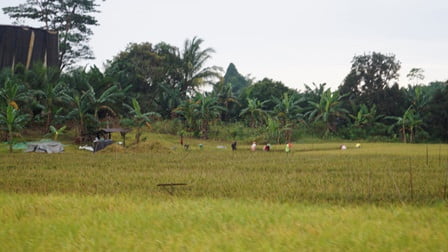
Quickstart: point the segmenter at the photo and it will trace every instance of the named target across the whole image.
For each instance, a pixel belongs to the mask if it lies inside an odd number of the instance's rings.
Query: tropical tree
[[[185,120],[184,122],[186,130],[189,132],[198,132],[199,127],[197,122],[199,105],[194,99],[190,98],[181,102],[179,106],[175,108],[173,112],[183,117]]]
[[[101,110],[106,110],[115,115],[115,112],[111,105],[116,103],[124,94],[119,90],[118,86],[114,85],[110,87],[103,92],[99,93],[87,82],[88,89],[85,93],[90,101],[90,105],[94,111],[93,115],[95,119],[99,122],[99,118],[98,113]]]
[[[339,91],[332,92],[330,88],[324,92],[320,98],[319,102],[312,101],[308,101],[309,105],[305,114],[309,121],[314,122],[322,121],[326,126],[324,135],[327,136],[331,132],[336,132],[337,121],[338,119],[345,118],[348,111],[341,106],[341,100],[344,96],[340,95]]]
[[[226,121],[229,117],[233,111],[235,106],[240,104],[237,97],[234,94],[232,90],[233,90],[233,84],[229,82],[225,83],[224,81],[221,81],[214,85],[213,91],[211,95],[216,96],[218,99],[218,104],[225,108],[226,109],[222,111],[221,115],[221,119],[222,121]]]
[[[284,128],[285,136],[286,140],[290,142],[292,134],[292,129],[296,127],[296,123],[302,116],[302,108],[298,105],[304,100],[297,97],[299,96],[295,94],[289,95],[286,91],[280,99],[276,97],[272,97],[272,99],[276,104],[273,111],[273,115],[277,117],[280,122],[282,128]]]
[[[214,79],[219,77],[220,68],[215,66],[209,67],[205,67],[205,63],[211,58],[211,54],[215,52],[212,48],[201,49],[201,45],[204,41],[199,38],[195,37],[191,40],[187,40],[185,41],[183,50],[181,54],[181,80],[179,84],[180,94],[181,92],[182,97],[186,97],[189,94],[193,94],[198,88],[203,86],[207,84],[212,84]]]
[[[424,70],[421,68],[412,68],[406,76],[411,84],[416,85],[421,85],[423,80],[424,80],[425,76],[424,75]]]
[[[349,117],[352,118],[353,122],[353,126],[357,128],[363,128],[371,126],[376,122],[384,116],[382,115],[378,115],[377,112],[376,105],[374,105],[369,109],[366,104],[361,104],[359,107],[358,111],[354,114],[349,114]]]
[[[240,113],[240,117],[244,117],[249,120],[249,125],[254,128],[258,126],[259,125],[264,123],[267,117],[268,113],[263,108],[263,106],[269,101],[265,101],[261,102],[256,98],[247,98],[247,107],[243,109]]]
[[[64,94],[66,90],[66,83],[60,81],[60,71],[58,68],[46,67],[42,64],[35,64],[30,70],[25,71],[25,82],[31,89],[31,93],[33,94],[33,98],[32,106],[34,111],[42,111],[36,116],[45,118],[44,130],[47,131],[52,123],[56,116],[62,114],[63,106],[66,102]]]
[[[162,109],[153,107],[156,99],[160,104],[164,103],[160,99],[165,90],[162,87],[162,85],[166,86],[171,90],[176,89],[173,83],[180,83],[180,77],[176,76],[176,72],[180,72],[180,61],[178,49],[167,44],[161,43],[154,46],[148,42],[142,43],[130,43],[125,50],[116,55],[108,64],[106,68],[105,75],[114,79],[123,90],[126,89],[129,95],[136,98],[141,106],[161,111],[167,108]]]
[[[415,141],[415,135],[416,131],[423,123],[423,122],[415,111],[415,110],[411,105],[404,113],[401,117],[395,116],[389,116],[385,118],[390,119],[391,119],[395,120],[395,124],[391,125],[389,129],[390,131],[397,126],[399,127],[402,138],[404,143],[408,142],[407,139],[408,134],[409,136],[409,142],[412,142],[411,143]]]
[[[209,126],[210,122],[219,118],[222,112],[226,109],[218,104],[218,97],[210,95],[205,95],[198,93],[195,98],[196,102],[198,105],[197,112],[199,120],[200,130],[200,134],[206,139],[208,138]]]
[[[87,133],[87,125],[88,121],[94,122],[96,121],[92,114],[90,113],[91,107],[89,96],[91,95],[86,92],[80,92],[74,89],[70,89],[69,92],[64,94],[65,98],[70,106],[70,109],[67,115],[67,118],[73,120],[76,124],[77,133],[78,137],[82,136],[82,135]]]
[[[26,90],[25,86],[18,80],[12,76],[1,76],[3,77],[0,81],[3,85],[0,86],[0,105],[7,106],[7,105],[11,105],[17,109],[18,109],[18,105],[17,102],[22,101],[22,102],[27,100],[29,96],[29,94]]]
[[[150,127],[150,123],[152,118],[159,118],[160,114],[153,112],[149,112],[143,113],[139,103],[138,103],[137,99],[133,98],[132,99],[132,106],[130,106],[126,104],[124,104],[129,110],[132,116],[132,125],[136,127],[137,128],[137,132],[135,136],[136,142],[138,144],[139,144],[142,133],[142,128],[146,125],[149,129]]]
[[[22,129],[23,127],[27,122],[29,118],[30,117],[26,114],[21,114],[18,109],[14,108],[15,107],[10,104],[9,104],[1,111],[0,116],[0,125],[2,125],[3,130],[6,130],[8,135],[7,139],[9,146],[9,152],[13,152],[13,141],[14,133]]]

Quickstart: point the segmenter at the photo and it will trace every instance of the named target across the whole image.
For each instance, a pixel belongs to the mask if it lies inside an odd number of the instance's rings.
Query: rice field
[[[432,144],[361,143],[361,148],[355,148],[355,143],[344,143],[348,150],[340,150],[339,143],[294,143],[290,153],[285,153],[283,145],[274,145],[271,152],[263,152],[260,145],[256,152],[251,152],[248,145],[239,145],[237,151],[233,152],[229,143],[187,139],[190,147],[187,151],[179,145],[176,138],[151,134],[148,141],[125,149],[120,146],[111,146],[97,153],[78,150],[76,146],[66,146],[66,152],[59,154],[25,153],[17,152],[10,154],[0,151],[0,251],[21,250],[43,251],[121,250],[217,250],[221,251],[262,250],[288,251],[295,250],[321,250],[360,251],[396,250],[439,251],[448,250],[448,210],[447,206],[448,145]]]

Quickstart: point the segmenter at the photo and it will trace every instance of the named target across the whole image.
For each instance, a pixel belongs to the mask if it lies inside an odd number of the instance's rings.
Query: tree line
[[[412,69],[407,76],[409,81],[408,87],[399,87],[397,80],[401,64],[394,55],[375,52],[354,56],[348,73],[340,86],[333,91],[323,83],[304,85],[304,90],[294,90],[277,81],[267,78],[257,81],[238,72],[234,64],[230,64],[224,74],[221,68],[206,66],[215,50],[202,47],[203,40],[196,37],[186,40],[181,49],[166,43],[131,43],[106,64],[103,72],[97,66],[76,68],[75,63],[82,59],[93,58],[88,42],[92,33],[91,27],[99,24],[94,16],[99,6],[95,0],[41,0],[28,0],[17,6],[3,8],[3,12],[19,23],[24,19],[30,19],[42,24],[43,29],[59,31],[59,68],[49,68],[36,63],[31,70],[17,64],[14,69],[3,69],[0,74],[0,122],[3,132],[2,138],[12,142],[15,133],[24,128],[37,129],[44,133],[50,131],[56,134],[66,126],[76,131],[76,138],[80,141],[100,127],[118,126],[137,128],[136,141],[140,140],[141,130],[152,122],[170,121],[171,133],[207,138],[216,135],[214,128],[222,126],[233,129],[229,135],[234,138],[241,137],[242,128],[251,130],[245,137],[262,136],[264,141],[275,143],[295,140],[305,135],[309,135],[326,138],[335,136],[349,139],[400,140],[404,142],[429,141],[448,141],[448,91],[447,82],[424,83],[424,71],[419,68]],[[212,87],[209,91],[202,91],[204,86]]]
[[[175,121],[182,126],[178,134],[189,134],[196,137],[209,138],[211,126],[237,124],[254,130],[267,141],[274,143],[296,140],[305,134],[326,138],[335,136],[348,139],[400,140],[404,142],[431,141],[448,141],[448,86],[446,82],[434,82],[423,85],[424,74],[422,69],[412,69],[408,75],[409,87],[399,87],[397,81],[400,62],[392,55],[373,53],[354,56],[350,70],[342,84],[334,91],[326,87],[326,83],[306,85],[302,91],[289,88],[281,82],[266,78],[256,81],[239,73],[233,63],[229,65],[224,75],[219,67],[206,67],[214,49],[202,47],[203,40],[196,37],[184,42],[184,47],[180,49],[163,42],[155,45],[149,43],[131,44],[106,64],[104,72],[95,66],[62,71],[58,68],[50,68],[37,64],[28,70],[19,64],[13,69],[3,69],[0,75],[0,121],[4,133],[3,138],[12,142],[13,134],[24,128],[39,129],[43,134],[67,126],[75,130],[77,140],[94,132],[100,127],[120,126],[131,126],[137,129],[137,142],[140,137],[142,128],[156,121]],[[208,91],[200,91],[205,84],[213,87]]]

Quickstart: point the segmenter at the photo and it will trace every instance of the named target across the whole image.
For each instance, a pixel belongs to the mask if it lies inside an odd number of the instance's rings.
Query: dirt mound
[[[140,142],[139,144],[135,144],[131,145],[127,148],[128,151],[135,152],[150,152],[167,153],[171,152],[171,149],[168,144],[156,140],[154,141],[148,141]]]
[[[96,153],[121,153],[126,152],[126,148],[123,147],[123,146],[116,143],[114,143],[99,151]]]

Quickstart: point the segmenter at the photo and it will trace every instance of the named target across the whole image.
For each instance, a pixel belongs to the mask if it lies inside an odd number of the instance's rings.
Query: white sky
[[[341,83],[349,71],[353,56],[374,51],[386,54],[393,53],[402,64],[399,83],[405,87],[408,82],[406,75],[410,69],[416,67],[423,68],[425,72],[425,82],[448,79],[448,0],[308,0],[277,0],[273,1],[259,0],[229,0],[223,1],[207,0],[108,0],[99,4],[101,13],[96,15],[101,25],[94,28],[94,35],[90,43],[97,60],[83,63],[95,64],[101,67],[104,62],[123,50],[129,42],[149,42],[156,44],[162,41],[181,48],[185,40],[197,36],[204,39],[204,47],[213,47],[216,51],[209,63],[226,69],[229,63],[233,62],[241,74],[245,75],[249,74],[257,80],[266,77],[281,81],[289,87],[303,90],[303,84],[321,83],[325,82],[334,89]],[[0,7],[12,6],[25,2],[25,0],[1,0]],[[8,17],[0,13],[0,24],[10,24]]]

